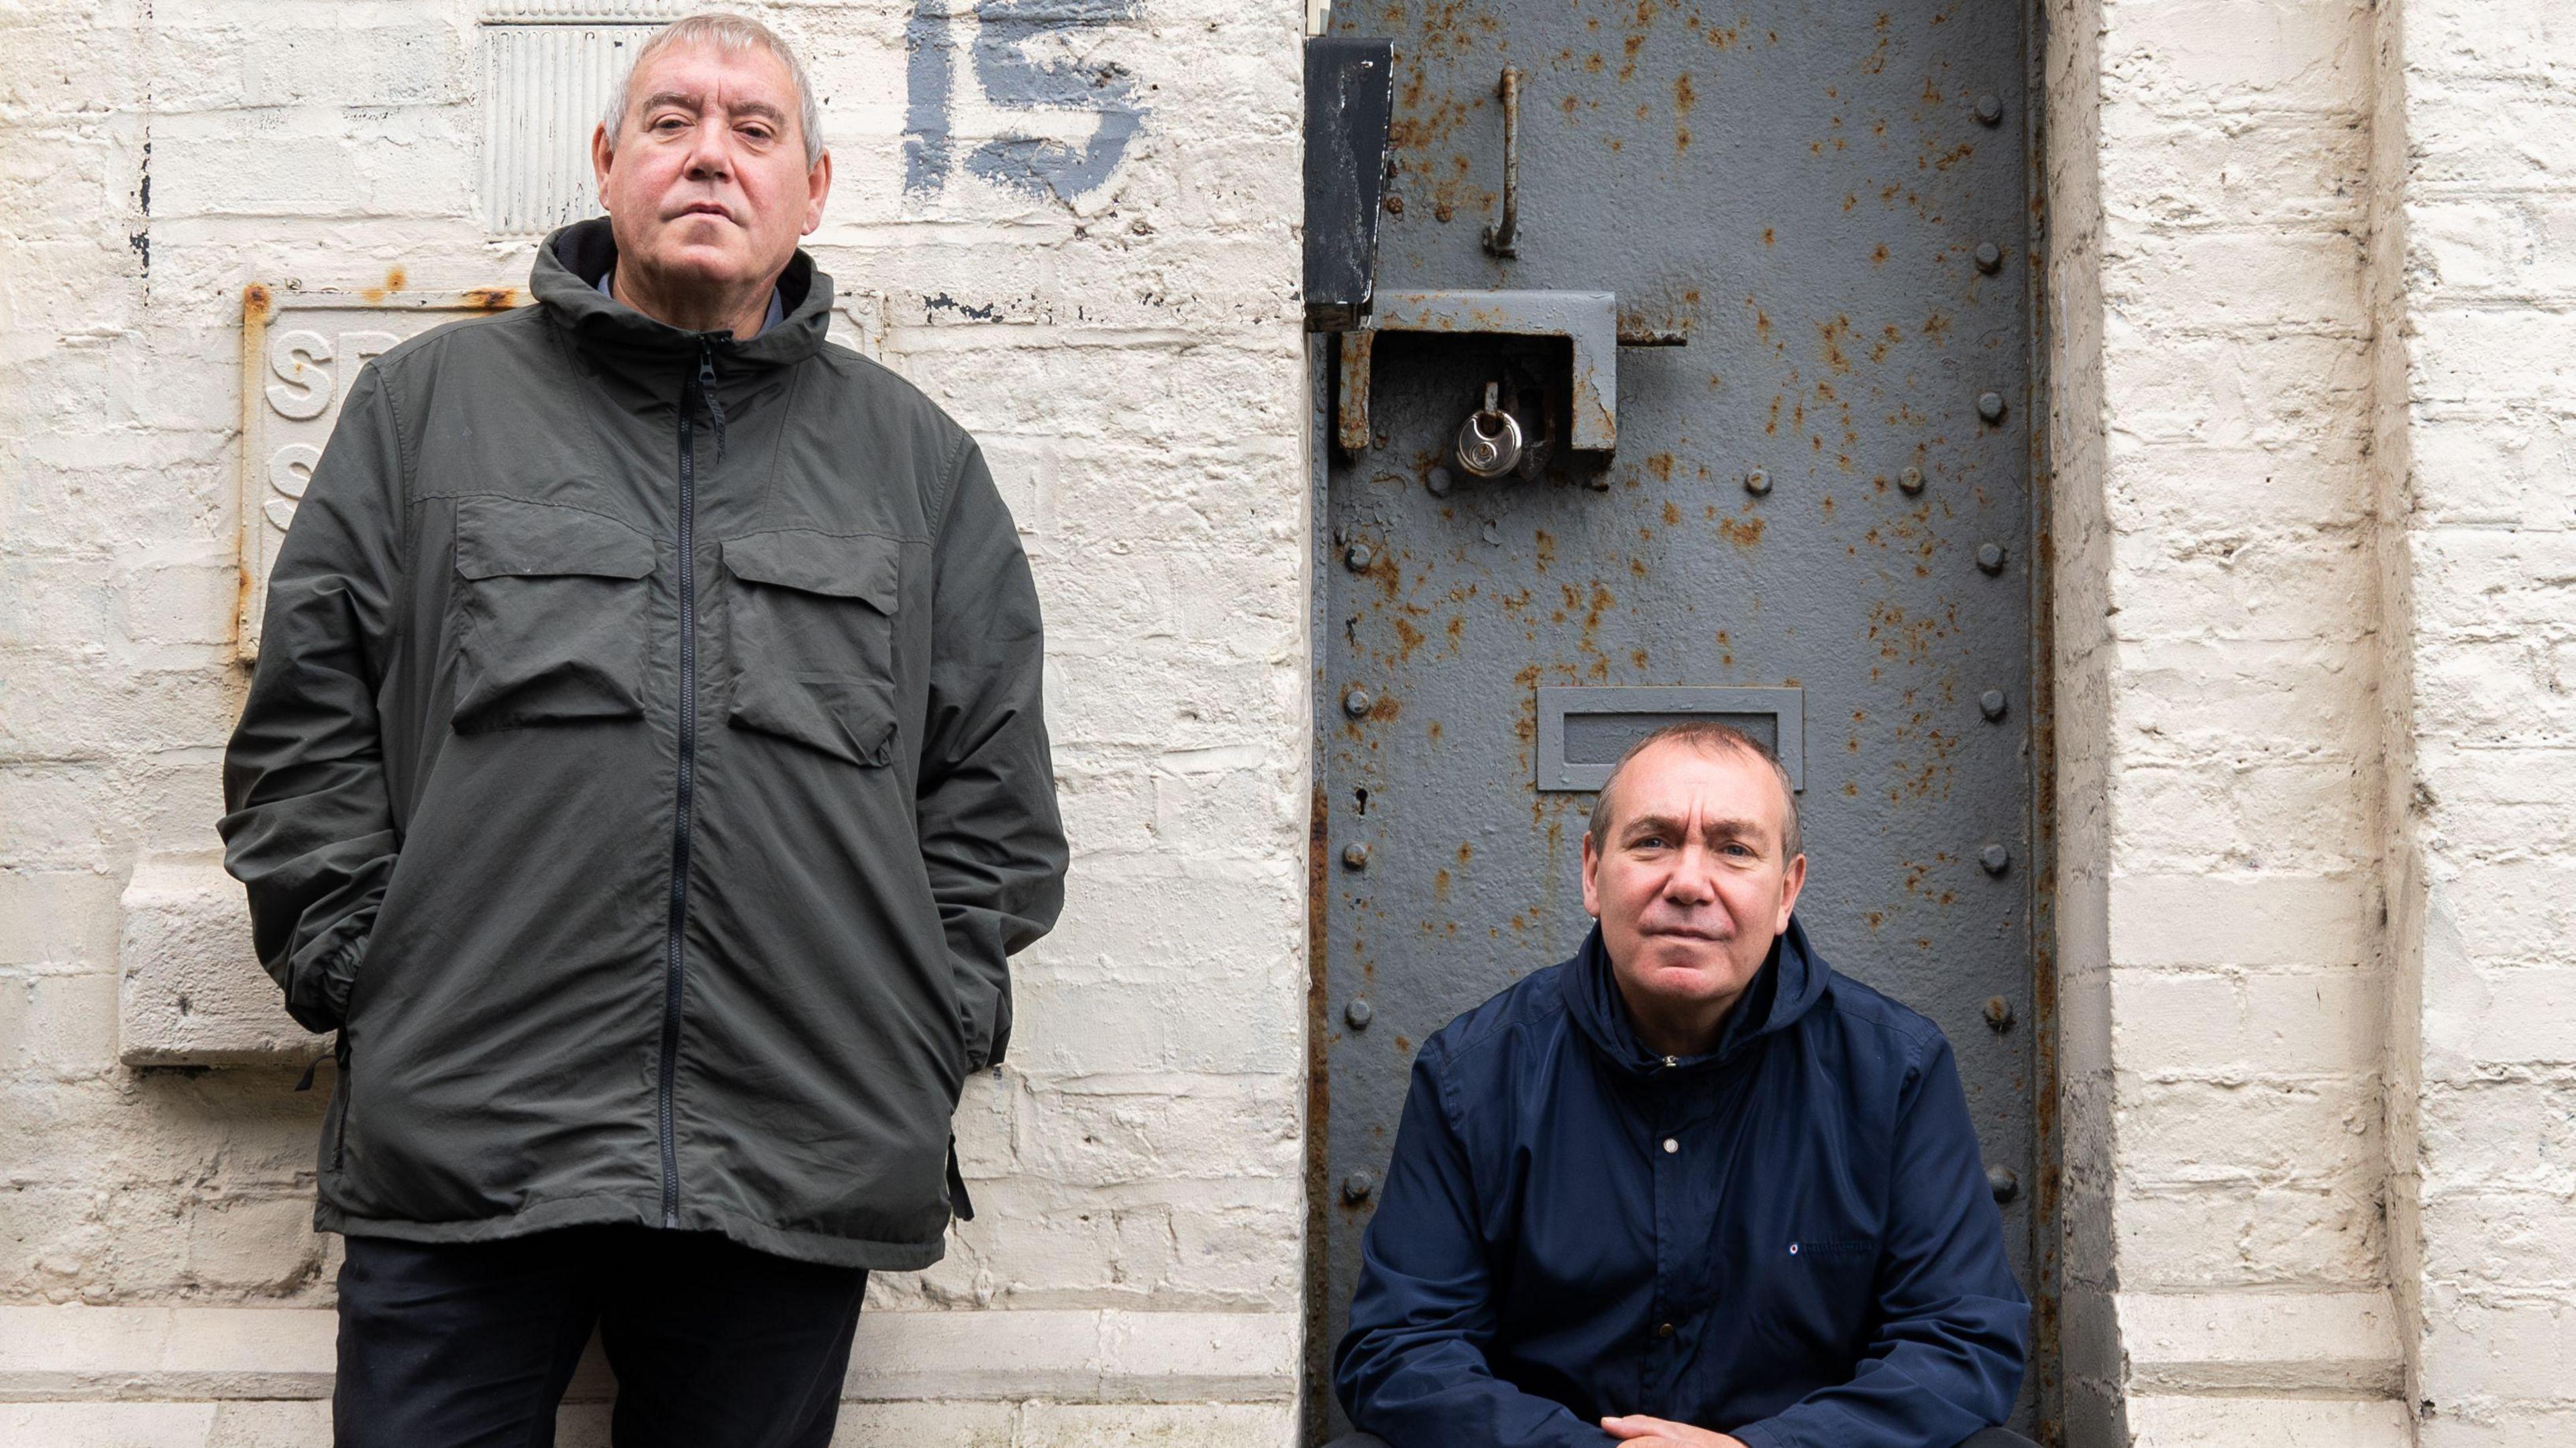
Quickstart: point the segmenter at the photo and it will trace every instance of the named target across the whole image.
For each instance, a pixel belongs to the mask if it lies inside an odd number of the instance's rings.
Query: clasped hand
[[[1742,1442],[1735,1437],[1686,1424],[1644,1415],[1628,1415],[1601,1419],[1602,1428],[1630,1448],[1744,1448]]]

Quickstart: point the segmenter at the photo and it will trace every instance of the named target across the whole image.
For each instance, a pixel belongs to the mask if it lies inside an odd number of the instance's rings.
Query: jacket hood
[[[832,281],[802,248],[797,250],[778,281],[784,317],[746,342],[724,334],[700,334],[652,319],[596,290],[598,281],[616,264],[617,252],[610,221],[603,216],[568,225],[548,235],[538,250],[530,278],[530,292],[557,323],[586,346],[602,351],[670,355],[693,351],[708,337],[729,365],[761,368],[791,365],[817,353],[828,332],[833,294]]]
[[[1829,968],[1813,951],[1800,922],[1794,914],[1749,987],[1724,1022],[1714,1050],[1668,1062],[1643,1044],[1618,989],[1597,920],[1574,957],[1566,962],[1564,995],[1572,1021],[1603,1057],[1636,1076],[1715,1065],[1739,1054],[1750,1042],[1790,1028],[1822,998],[1830,976]]]

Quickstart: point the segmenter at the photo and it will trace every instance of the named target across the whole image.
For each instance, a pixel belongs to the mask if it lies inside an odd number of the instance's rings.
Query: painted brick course
[[[2576,127],[2576,27],[2558,6],[2413,0],[2382,31],[2408,149],[2388,162],[2379,204],[2390,249],[2383,299],[2399,338],[2380,408],[2390,456],[2385,571],[2414,605],[2388,642],[2390,751],[2412,761],[2407,810],[2391,821],[2386,884],[2399,921],[2391,1017],[2394,1285],[2410,1331],[2408,1394],[2423,1444],[2531,1444],[2561,1440],[2576,1423],[2576,1389],[2565,1377],[2576,1282],[2559,1242],[2576,1235],[2576,1182],[2564,1167],[2576,1105],[2576,1001],[2565,972],[2570,935],[2557,884],[2572,819],[2562,771],[2574,715],[2566,707],[2571,502],[2569,308],[2576,299],[2576,237],[2568,226],[2571,127]]]

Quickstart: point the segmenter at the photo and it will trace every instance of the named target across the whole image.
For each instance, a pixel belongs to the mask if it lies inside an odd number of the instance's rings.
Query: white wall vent
[[[486,229],[502,235],[535,235],[599,212],[588,151],[589,137],[615,81],[640,44],[659,26],[691,12],[691,0],[504,0],[488,7],[481,27],[484,54],[482,199]]]

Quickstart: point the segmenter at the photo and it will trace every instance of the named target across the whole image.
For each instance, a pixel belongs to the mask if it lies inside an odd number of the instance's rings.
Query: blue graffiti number
[[[988,103],[1005,110],[1095,112],[1099,122],[1089,139],[1077,144],[1035,135],[1005,134],[978,144],[962,158],[967,172],[1023,194],[1069,202],[1103,183],[1116,168],[1149,110],[1135,98],[1133,77],[1124,64],[1087,54],[1083,41],[1099,39],[1106,26],[1140,17],[1144,0],[977,0],[970,17],[949,13],[954,0],[919,0],[908,27],[909,91],[904,147],[907,193],[934,193],[945,187],[958,158],[952,123],[957,26],[974,25],[971,53],[975,77]]]

